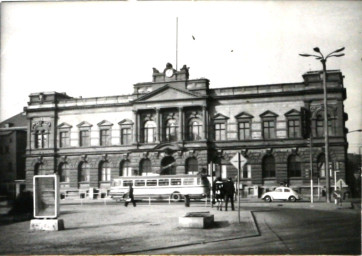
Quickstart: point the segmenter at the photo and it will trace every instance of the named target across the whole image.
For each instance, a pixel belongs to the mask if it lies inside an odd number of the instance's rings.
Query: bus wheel
[[[180,193],[176,192],[172,194],[171,195],[171,200],[179,202],[177,201],[181,201],[182,197]]]

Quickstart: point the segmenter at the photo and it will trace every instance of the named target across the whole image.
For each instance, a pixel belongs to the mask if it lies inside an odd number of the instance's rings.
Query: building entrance
[[[175,159],[171,156],[166,156],[168,157],[164,157],[161,162],[161,175],[175,175],[176,173],[176,164]]]

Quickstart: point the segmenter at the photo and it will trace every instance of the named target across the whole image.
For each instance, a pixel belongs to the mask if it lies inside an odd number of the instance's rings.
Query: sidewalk
[[[70,205],[61,205],[61,214],[60,218],[64,220],[66,230],[57,232],[47,232],[41,231],[29,232],[29,221],[19,222],[1,226],[0,249],[0,254],[113,254],[142,253],[142,251],[203,243],[255,236],[260,235],[250,211],[241,210],[239,225],[238,220],[238,211],[218,211],[214,208],[207,207],[194,204],[187,208],[182,204],[158,204],[148,205],[143,203],[134,208],[131,204],[127,208],[122,204],[110,204],[101,206],[96,204]],[[178,217],[184,216],[188,212],[206,212],[214,213],[215,223],[214,227],[207,229],[184,229],[178,227]]]

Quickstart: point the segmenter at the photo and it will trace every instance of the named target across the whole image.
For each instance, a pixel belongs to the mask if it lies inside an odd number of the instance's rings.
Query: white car
[[[266,202],[270,202],[276,200],[288,200],[294,202],[301,199],[301,196],[296,192],[290,188],[288,187],[278,187],[273,191],[267,192],[262,195],[261,199],[265,200]]]

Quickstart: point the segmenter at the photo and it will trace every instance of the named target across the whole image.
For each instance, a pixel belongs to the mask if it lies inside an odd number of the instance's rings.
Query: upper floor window
[[[98,123],[99,130],[99,142],[100,146],[110,146],[111,144],[111,136],[112,126],[113,124],[108,121],[104,120],[102,122]]]
[[[127,145],[131,144],[131,128],[121,128],[121,144],[123,145]]]
[[[111,129],[109,128],[102,128],[100,131],[100,145],[103,146],[107,146],[111,145]]]
[[[46,148],[48,145],[48,132],[45,130],[37,130],[35,133],[35,148],[39,149],[42,148]]]
[[[80,145],[81,147],[90,146],[90,130],[86,129],[82,130],[81,130],[79,134],[79,139]]]
[[[224,123],[217,123],[214,125],[215,133],[215,140],[226,140],[226,124]]]
[[[301,137],[301,116],[300,112],[294,109],[289,111],[285,114],[287,121],[287,128],[288,138],[297,138]]]
[[[301,162],[299,157],[295,155],[291,155],[288,159],[288,176],[291,177],[301,177],[301,172],[302,174],[301,167]]]
[[[169,119],[168,121],[167,119],[166,126],[165,134],[166,136],[166,141],[177,141],[177,124],[175,119]]]
[[[143,131],[144,139],[144,143],[151,143],[156,141],[156,123],[153,121],[146,121],[144,124],[144,133]]]
[[[66,147],[70,146],[70,131],[72,126],[66,123],[60,123],[62,124],[58,125],[58,129],[59,147]]]
[[[201,138],[201,132],[202,126],[200,121],[196,119],[192,119],[189,123],[188,130],[188,140],[193,141],[200,140]]]
[[[79,129],[79,146],[82,147],[86,147],[91,145],[91,129],[92,125],[87,122],[83,121],[85,122],[82,122],[78,125],[77,126]]]
[[[246,140],[251,138],[250,125],[250,121],[246,121],[240,121],[238,124],[238,130],[239,140]]]
[[[235,116],[238,124],[238,139],[241,140],[246,140],[251,139],[251,124],[253,116],[245,112],[242,112]]]
[[[128,119],[125,119],[118,123],[120,126],[120,136],[121,142],[120,140],[121,145],[128,145],[132,143],[132,129],[133,123],[132,121]]]
[[[262,124],[263,124],[263,137],[264,139],[268,139],[275,138],[276,137],[275,120],[264,120]]]
[[[60,145],[58,146],[62,147],[66,147],[69,146],[69,132],[67,131],[63,131],[59,132],[60,141]]]
[[[266,139],[271,139],[276,138],[276,120],[278,115],[270,111],[265,111],[265,112],[260,115],[260,116],[262,120],[262,128],[263,138]]]

